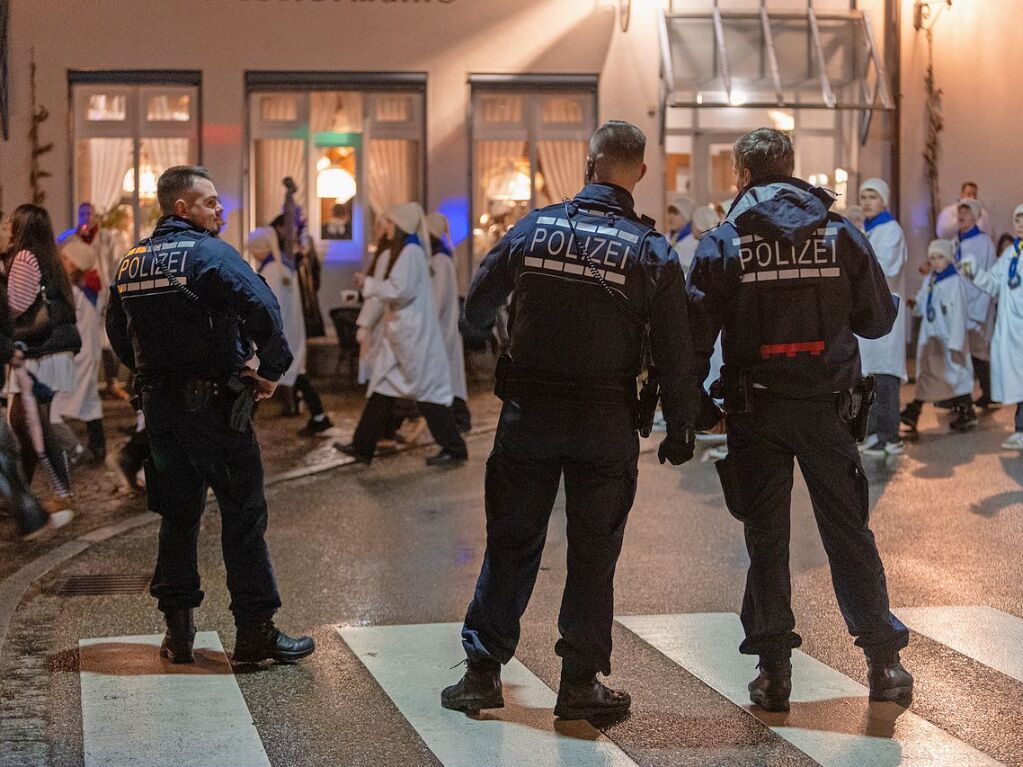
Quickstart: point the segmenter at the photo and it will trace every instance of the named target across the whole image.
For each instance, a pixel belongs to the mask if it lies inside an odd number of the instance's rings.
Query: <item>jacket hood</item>
[[[600,183],[590,183],[585,185],[575,198],[575,203],[594,203],[611,208],[618,209],[634,215],[635,202],[632,195],[625,189],[617,185]]]
[[[780,240],[799,246],[827,221],[829,209],[836,199],[829,190],[811,186],[796,178],[785,178],[759,183],[746,188],[736,200],[726,218],[741,234],[755,234],[769,240]]]
[[[199,227],[189,220],[175,216],[170,215],[161,217],[157,222],[152,236],[157,237],[169,233],[179,233],[189,231],[213,237],[212,233]]]

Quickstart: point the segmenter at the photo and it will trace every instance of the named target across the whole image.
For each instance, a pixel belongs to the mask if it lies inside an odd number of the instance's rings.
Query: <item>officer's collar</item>
[[[208,231],[198,226],[190,220],[172,214],[160,217],[157,222],[152,236],[157,237],[170,232],[178,233],[188,231],[192,231],[201,234],[212,236]]]
[[[631,216],[635,217],[635,203],[632,194],[622,187],[614,184],[598,182],[593,182],[585,185],[575,198],[577,202],[598,203],[605,206],[621,210]]]
[[[764,177],[749,184],[738,192],[726,216],[726,220],[734,221],[733,212],[737,215],[748,207],[771,197],[785,187],[792,187],[815,197],[829,210],[838,197],[833,191],[822,187],[816,187],[799,178],[787,176]]]

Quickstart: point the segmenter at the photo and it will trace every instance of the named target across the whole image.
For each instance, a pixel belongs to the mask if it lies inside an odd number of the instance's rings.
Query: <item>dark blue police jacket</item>
[[[688,282],[698,366],[705,378],[717,334],[722,330],[724,364],[732,371],[746,371],[754,384],[789,398],[817,398],[852,387],[862,376],[856,335],[876,339],[890,333],[898,313],[876,256],[864,235],[842,215],[828,211],[834,196],[792,177],[755,184],[741,193],[723,223],[700,240]]]
[[[274,294],[232,246],[179,217],[163,217],[151,237],[143,240],[120,260],[112,284],[105,326],[113,349],[122,362],[138,373],[143,381],[181,381],[191,376],[217,378],[237,373],[258,347],[260,376],[275,381],[288,369],[294,359],[284,337],[280,309]]]
[[[649,323],[652,356],[660,374],[662,408],[669,425],[691,425],[697,400],[684,280],[678,258],[665,238],[635,212],[632,194],[617,186],[594,183],[586,185],[568,206],[580,243],[575,242],[563,203],[532,211],[516,223],[486,256],[473,280],[465,302],[465,318],[469,326],[484,331],[493,323],[496,313],[514,290],[510,311],[510,352],[515,365],[578,381],[583,386],[587,380],[630,379],[641,370],[643,327],[610,298],[579,254],[579,245],[584,244],[608,286],[632,306],[637,316]]]

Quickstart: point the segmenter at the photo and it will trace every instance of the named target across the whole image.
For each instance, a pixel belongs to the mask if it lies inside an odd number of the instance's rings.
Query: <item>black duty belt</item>
[[[548,398],[570,400],[592,404],[617,405],[634,406],[636,401],[636,389],[634,380],[597,379],[581,379],[569,380],[560,376],[536,371],[527,373],[513,369],[509,374],[505,383],[506,396],[512,398]]]

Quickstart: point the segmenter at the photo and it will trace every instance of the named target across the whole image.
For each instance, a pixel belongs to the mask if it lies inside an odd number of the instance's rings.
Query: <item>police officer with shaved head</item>
[[[161,515],[158,558],[150,589],[168,623],[161,654],[175,664],[193,662],[194,610],[202,601],[197,559],[197,540],[208,487],[217,498],[222,524],[222,547],[237,634],[234,662],[297,661],[315,650],[311,637],[292,638],[275,628],[272,618],[281,603],[264,536],[268,518],[260,449],[251,420],[253,401],[271,397],[281,376],[293,360],[284,336],[280,309],[272,292],[232,247],[218,238],[224,211],[209,173],[200,166],[175,166],[162,173],[156,188],[162,214],[153,233],[122,257],[112,284],[106,325],[111,344],[121,361],[136,373],[136,392],[146,419],[152,455],[145,465],[149,508]],[[258,347],[259,370],[245,367]]]
[[[857,337],[879,338],[891,331],[898,310],[876,257],[864,235],[846,219],[830,210],[834,194],[794,178],[794,150],[787,134],[763,127],[740,138],[733,147],[733,161],[738,195],[723,223],[704,237],[696,253],[688,284],[696,353],[703,381],[718,333],[723,331],[724,366],[721,380],[727,424],[728,457],[717,465],[728,510],[743,523],[750,563],[741,614],[745,635],[739,652],[759,656],[759,675],[748,685],[752,702],[768,711],[788,711],[791,686],[791,650],[801,644],[792,612],[789,566],[790,502],[795,458],[806,480],[841,612],[853,637],[866,654],[871,700],[908,701],[914,680],[899,662],[899,651],[908,644],[908,630],[890,611],[884,570],[868,521],[868,487],[855,442],[863,437],[872,394],[871,379],[862,380]]]
[[[466,322],[481,330],[490,326],[511,292],[509,352],[498,363],[496,391],[504,403],[486,474],[485,499],[487,545],[482,570],[461,632],[468,665],[462,680],[441,692],[444,708],[467,711],[502,707],[501,666],[513,658],[519,638],[521,620],[537,576],[550,516],[563,476],[566,501],[568,557],[556,652],[562,659],[561,682],[554,714],[567,720],[620,715],[629,710],[630,696],[602,685],[597,674],[610,674],[613,579],[628,515],[635,496],[639,450],[637,431],[652,419],[652,377],[647,377],[641,402],[637,404],[637,382],[647,345],[657,370],[667,434],[658,451],[661,463],[681,464],[692,458],[698,389],[692,363],[684,280],[676,254],[651,220],[636,213],[631,191],[645,174],[645,135],[629,122],[609,121],[592,135],[585,167],[585,186],[574,198],[532,212],[517,222],[487,256],[471,284],[465,306]]]

